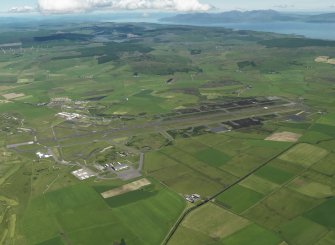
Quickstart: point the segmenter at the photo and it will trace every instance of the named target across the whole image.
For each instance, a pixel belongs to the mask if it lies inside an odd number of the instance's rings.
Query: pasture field
[[[281,189],[272,194],[266,198],[263,202],[267,206],[282,216],[286,218],[290,219],[299,215],[318,205],[322,201],[298,193],[293,191],[291,191],[285,188],[281,188]]]
[[[296,245],[303,244],[314,244],[322,237],[327,233],[327,229],[324,227],[307,219],[303,217],[298,217],[281,226],[280,228],[280,232],[285,239],[289,244],[298,244]]]
[[[335,239],[335,233],[334,231],[330,231],[330,233],[329,231],[327,235],[326,235],[320,240],[315,244],[319,245],[330,245],[334,243]]]
[[[237,31],[215,27],[174,26],[144,23],[94,23],[89,20],[85,24],[68,22],[64,25],[48,23],[26,23],[29,32],[1,23],[0,44],[19,44],[10,50],[3,46],[0,55],[0,244],[23,245],[52,245],[79,244],[120,245],[123,238],[127,245],[183,244],[202,245],[327,245],[335,243],[335,222],[334,218],[335,132],[334,65],[315,62],[315,58],[326,55],[334,56],[334,42],[305,39],[287,35],[246,31]],[[89,169],[96,176],[80,181],[70,173],[78,168]],[[188,203],[184,196],[197,193],[202,197],[196,203]],[[129,164],[129,169],[118,172],[114,168],[116,162]],[[37,152],[52,154],[47,158],[38,158]],[[112,189],[111,195],[100,196]]]
[[[280,156],[280,159],[294,163],[299,164],[305,167],[308,167],[312,165],[320,160],[328,154],[328,151],[324,149],[312,145],[306,144],[299,144],[289,151],[284,154],[284,155]]]
[[[278,184],[282,184],[286,182],[294,177],[294,174],[291,173],[284,170],[273,165],[270,164],[266,166],[255,172],[255,175],[273,182]]]
[[[241,186],[251,189],[262,194],[268,194],[280,186],[273,182],[272,182],[257,176],[258,175],[251,175],[240,183]]]
[[[316,171],[320,172],[325,175],[332,176],[335,174],[335,155],[334,153],[330,153],[324,160],[320,161],[314,165],[313,164],[312,169],[316,170]]]
[[[62,238],[63,242],[71,242],[83,244],[91,244],[95,240],[103,243],[106,239],[114,241],[124,238],[130,243],[144,244],[155,243],[160,240],[167,230],[172,225],[171,221],[175,219],[184,208],[184,204],[179,196],[162,187],[158,187],[157,195],[127,201],[127,196],[124,197],[123,205],[109,208],[109,206],[91,186],[85,184],[81,184],[56,191],[50,192],[44,196],[34,198],[27,208],[22,225],[23,232],[30,237],[29,243],[38,243],[52,239],[58,236],[59,233],[66,230],[66,239]],[[150,217],[144,214],[146,209],[152,210]],[[155,231],[156,236],[151,236],[154,229]],[[49,224],[46,229],[43,224]],[[99,222],[100,226],[96,226],[96,222]],[[44,216],[45,212],[47,212],[48,216]],[[37,232],[43,229],[43,233]]]
[[[333,198],[331,198],[326,201],[318,206],[309,211],[305,216],[318,223],[327,227],[335,228],[335,219],[333,215],[329,215],[330,213],[334,211],[334,207],[335,199]]]
[[[231,210],[235,212],[240,213],[244,211],[248,208],[255,204],[263,198],[263,194],[260,193],[239,185],[236,185],[231,189],[220,195],[216,200],[217,202]]]
[[[314,181],[307,178],[303,178],[299,177],[295,179],[289,184],[289,188],[290,188],[298,192],[308,196],[316,198],[321,198],[319,199],[330,197],[334,195],[334,191],[332,187],[321,183],[315,182]]]
[[[221,167],[226,162],[230,160],[230,157],[223,153],[217,150],[213,149],[205,149],[207,150],[203,150],[196,153],[196,158],[205,163],[211,166],[216,167]]]
[[[254,224],[252,224],[228,237],[224,239],[223,240],[223,244],[232,245],[248,244],[253,245],[274,245],[279,244],[282,240],[278,235],[259,226]]]
[[[234,214],[229,212],[218,206],[214,204],[210,203],[201,207],[185,219],[181,225],[175,236],[168,244],[177,244],[182,239],[183,244],[203,244],[203,242],[210,244],[223,244],[218,241],[242,229],[250,224],[248,220],[240,217]],[[182,238],[184,236],[189,239]]]

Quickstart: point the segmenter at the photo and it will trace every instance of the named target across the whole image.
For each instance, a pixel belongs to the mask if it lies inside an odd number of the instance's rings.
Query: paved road
[[[137,169],[138,172],[141,172],[143,168],[144,160],[144,153],[140,153],[140,156],[139,165]]]
[[[31,142],[27,142],[19,143],[15,144],[7,145],[7,148],[10,149],[16,148],[21,146],[32,145],[36,142],[33,141],[29,141]]]

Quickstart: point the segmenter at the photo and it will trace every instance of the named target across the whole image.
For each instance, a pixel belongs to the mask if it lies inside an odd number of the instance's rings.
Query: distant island
[[[323,23],[335,23],[335,13],[317,14],[306,14],[286,13],[280,12],[273,10],[255,10],[253,11],[233,11],[217,13],[197,13],[179,14],[175,16],[160,19],[161,22],[165,22],[185,24],[215,24],[232,23],[255,22],[288,22],[300,22]]]

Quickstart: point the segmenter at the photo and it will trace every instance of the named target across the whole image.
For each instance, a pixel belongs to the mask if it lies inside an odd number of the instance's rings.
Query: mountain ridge
[[[179,23],[188,24],[213,24],[230,23],[253,22],[262,22],[266,21],[271,22],[276,22],[280,21],[285,22],[289,21],[306,22],[315,22],[320,23],[324,22],[327,23],[331,22],[335,22],[335,13],[317,14],[303,14],[289,13],[279,12],[274,10],[268,9],[270,10],[263,10],[241,11],[236,10],[232,11],[216,13],[194,13],[180,14],[170,17],[160,19],[161,22]]]

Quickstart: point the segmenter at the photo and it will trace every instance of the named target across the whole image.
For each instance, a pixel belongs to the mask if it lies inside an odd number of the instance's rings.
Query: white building
[[[46,154],[40,152],[36,152],[37,157],[41,159],[49,158],[53,156],[52,155]]]

